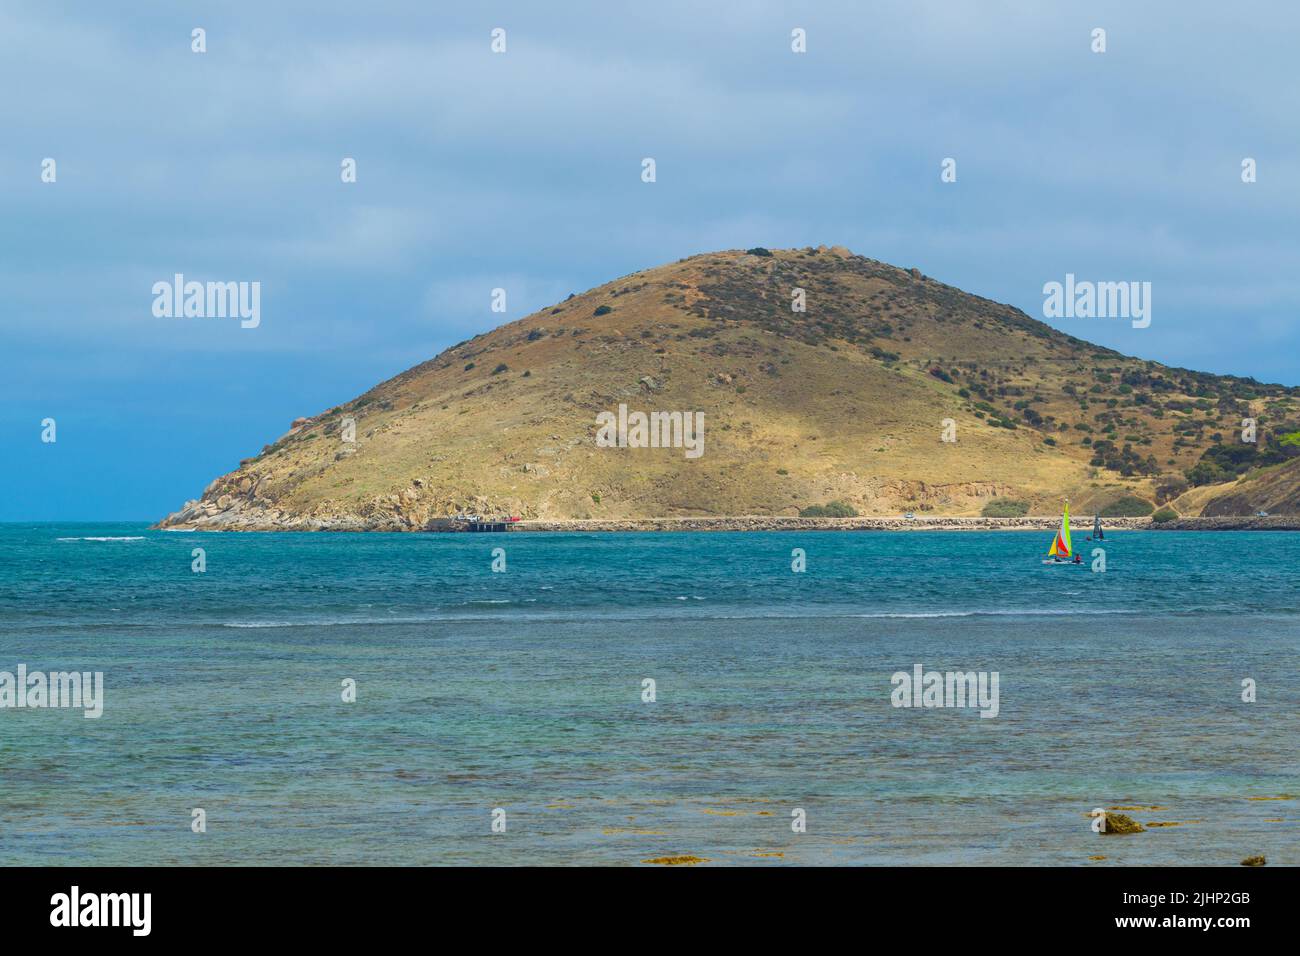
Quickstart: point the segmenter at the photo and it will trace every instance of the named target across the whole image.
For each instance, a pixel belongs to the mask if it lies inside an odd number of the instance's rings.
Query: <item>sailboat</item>
[[[1053,540],[1048,553],[1048,557],[1043,560],[1043,564],[1074,564],[1081,563],[1080,557],[1073,552],[1070,531],[1069,520],[1068,499],[1066,499],[1063,510],[1061,525]]]

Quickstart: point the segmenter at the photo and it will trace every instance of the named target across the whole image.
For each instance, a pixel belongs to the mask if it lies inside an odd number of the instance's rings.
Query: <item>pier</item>
[[[433,532],[506,532],[510,530],[513,522],[502,519],[475,518],[434,518],[427,522],[423,530]]]

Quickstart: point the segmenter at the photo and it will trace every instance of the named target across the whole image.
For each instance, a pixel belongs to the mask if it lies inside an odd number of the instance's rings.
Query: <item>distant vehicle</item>
[[[509,516],[507,519],[508,522],[517,522],[522,519],[518,516]]]
[[[914,520],[916,515],[912,512],[906,512],[904,518],[910,520]]]
[[[1261,510],[1256,512],[1255,517],[1268,517],[1269,513]]]

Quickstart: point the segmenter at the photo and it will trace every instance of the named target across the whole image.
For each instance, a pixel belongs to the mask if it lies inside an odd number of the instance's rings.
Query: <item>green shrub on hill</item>
[[[1155,487],[1156,498],[1157,502],[1162,504],[1180,496],[1188,490],[1189,482],[1180,475],[1166,475],[1157,481]]]
[[[995,498],[987,503],[981,511],[982,517],[1001,518],[1009,518],[1022,517],[1028,513],[1028,503],[1023,501]]]
[[[1277,434],[1265,435],[1260,443],[1237,442],[1213,445],[1204,452],[1198,462],[1184,473],[1194,487],[1231,481],[1253,469],[1283,463],[1300,454],[1300,432],[1282,432]]]
[[[842,501],[837,500],[824,505],[815,505],[800,509],[799,516],[809,518],[814,517],[847,518],[855,517],[859,514],[852,506]]]
[[[1118,498],[1104,506],[1099,512],[1102,517],[1142,517],[1151,515],[1153,508],[1152,503],[1144,499],[1132,495]]]

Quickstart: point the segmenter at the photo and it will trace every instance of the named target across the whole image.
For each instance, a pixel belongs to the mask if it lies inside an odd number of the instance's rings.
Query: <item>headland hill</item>
[[[1079,526],[1099,513],[1108,527],[1300,529],[1300,388],[1171,367],[1090,344],[1004,305],[838,247],[711,252],[628,275],[465,341],[333,408],[305,417],[155,526],[181,530],[464,530],[470,514],[523,530],[669,530],[1045,528],[1055,526],[1065,497]],[[636,447],[637,413],[664,427],[662,447]],[[1254,422],[1254,442],[1241,440],[1246,419]]]

